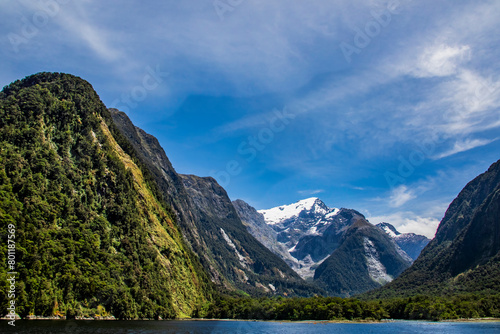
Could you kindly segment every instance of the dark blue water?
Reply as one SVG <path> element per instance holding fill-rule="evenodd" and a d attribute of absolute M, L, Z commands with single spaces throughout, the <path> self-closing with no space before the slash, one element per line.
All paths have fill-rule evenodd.
<path fill-rule="evenodd" d="M 253 333 L 299 334 L 312 333 L 316 334 L 337 333 L 361 334 L 370 333 L 389 333 L 394 334 L 407 333 L 411 334 L 424 333 L 442 334 L 441 333 L 457 334 L 500 333 L 500 322 L 470 323 L 446 323 L 401 321 L 397 322 L 366 324 L 313 322 L 309 323 L 234 321 L 22 321 L 15 321 L 16 327 L 9 326 L 6 321 L 0 321 L 0 333 L 27 333 L 31 334 L 46 333 L 66 333 L 70 334 L 89 333 L 109 334 L 114 333 L 140 334 L 167 333 L 187 333 L 191 334 L 204 333 L 224 334 L 235 333 Z"/>

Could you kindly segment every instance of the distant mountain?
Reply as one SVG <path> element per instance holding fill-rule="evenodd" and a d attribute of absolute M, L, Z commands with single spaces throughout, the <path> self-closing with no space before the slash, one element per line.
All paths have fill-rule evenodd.
<path fill-rule="evenodd" d="M 160 189 L 163 196 L 173 209 L 182 232 L 192 249 L 199 257 L 200 261 L 216 285 L 227 290 L 240 290 L 253 295 L 267 294 L 309 295 L 319 291 L 307 284 L 282 260 L 259 243 L 246 229 L 237 214 L 224 189 L 212 178 L 202 178 L 190 175 L 180 175 L 174 169 L 156 138 L 135 127 L 125 113 L 111 108 L 111 114 L 116 125 L 138 153 L 141 160 L 149 169 Z"/>
<path fill-rule="evenodd" d="M 424 248 L 421 254 L 411 267 L 394 281 L 381 289 L 369 294 L 370 297 L 406 296 L 417 294 L 450 294 L 478 292 L 487 294 L 500 292 L 500 161 L 496 161 L 487 171 L 468 183 L 449 207 L 437 230 L 435 238 Z"/>
<path fill-rule="evenodd" d="M 420 254 L 422 250 L 430 241 L 427 237 L 413 233 L 401 233 L 392 225 L 388 223 L 380 223 L 375 226 L 380 228 L 390 236 L 397 243 L 400 248 L 404 251 L 414 260 L 416 260 Z"/>
<path fill-rule="evenodd" d="M 330 209 L 318 198 L 309 198 L 290 205 L 285 205 L 266 210 L 259 210 L 258 212 L 263 215 L 265 222 L 277 232 L 277 240 L 285 245 L 290 249 L 294 248 L 298 243 L 301 238 L 305 235 L 317 235 L 322 234 L 322 229 L 331 222 L 331 218 L 335 217 L 339 211 L 338 209 Z"/>
<path fill-rule="evenodd" d="M 315 272 L 314 281 L 319 285 L 325 288 L 330 294 L 342 296 L 350 296 L 370 290 L 390 282 L 411 264 L 411 260 L 394 242 L 386 233 L 368 222 L 361 216 L 357 216 L 355 222 L 351 224 L 343 235 L 338 248 L 323 262 L 319 265 Z"/>
<path fill-rule="evenodd" d="M 266 210 L 256 210 L 241 200 L 236 201 L 235 205 L 240 216 L 254 236 L 275 253 L 280 255 L 298 274 L 307 279 L 313 279 L 317 285 L 327 290 L 329 294 L 347 296 L 377 287 L 391 280 L 412 263 L 411 258 L 397 246 L 396 242 L 379 228 L 368 223 L 362 214 L 354 210 L 330 208 L 317 198 L 309 198 L 290 205 L 285 205 Z"/>
<path fill-rule="evenodd" d="M 258 213 L 262 215 L 267 225 L 275 231 L 276 235 L 276 241 L 286 248 L 288 253 L 293 257 L 292 267 L 304 278 L 312 278 L 314 275 L 314 270 L 316 266 L 329 256 L 338 245 L 338 241 L 340 234 L 349 224 L 342 215 L 338 216 L 341 210 L 328 208 L 319 198 L 309 198 L 290 205 L 285 205 L 265 210 L 259 210 Z"/>

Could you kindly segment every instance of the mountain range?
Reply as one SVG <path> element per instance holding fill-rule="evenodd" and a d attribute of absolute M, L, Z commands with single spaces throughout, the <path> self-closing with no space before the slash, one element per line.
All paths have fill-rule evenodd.
<path fill-rule="evenodd" d="M 294 204 L 266 210 L 257 211 L 242 200 L 231 202 L 225 191 L 213 178 L 177 174 L 157 139 L 134 126 L 125 114 L 115 109 L 110 109 L 113 120 L 122 133 L 136 150 L 140 159 L 148 168 L 162 191 L 163 196 L 177 214 L 179 226 L 192 250 L 198 255 L 202 264 L 215 284 L 227 290 L 239 290 L 255 295 L 266 293 L 303 296 L 323 292 L 325 288 L 329 293 L 337 295 L 351 295 L 384 284 L 387 280 L 374 279 L 374 285 L 363 284 L 363 288 L 356 282 L 341 290 L 330 289 L 328 282 L 337 278 L 324 279 L 325 275 L 314 284 L 306 283 L 302 279 L 313 280 L 315 268 L 339 247 L 345 232 L 359 218 L 364 218 L 358 211 L 346 209 L 329 209 L 319 198 L 312 198 L 300 201 Z M 384 261 L 400 263 L 395 271 L 391 271 L 387 279 L 391 279 L 411 264 L 411 260 L 394 242 L 390 241 L 380 248 L 392 247 L 394 259 L 384 258 Z M 373 281 L 363 260 L 358 262 L 362 271 Z M 370 225 L 377 233 L 379 229 Z M 344 271 L 342 267 L 336 270 Z"/>
<path fill-rule="evenodd" d="M 178 174 L 157 139 L 134 125 L 124 112 L 106 107 L 88 82 L 72 75 L 59 73 L 39 73 L 5 86 L 0 96 L 0 236 L 7 239 L 7 226 L 16 226 L 16 262 L 13 269 L 18 272 L 16 289 L 19 314 L 86 316 L 93 314 L 123 318 L 166 318 L 203 316 L 214 299 L 221 294 L 241 296 L 309 296 L 316 295 L 351 296 L 362 293 L 362 298 L 404 297 L 419 294 L 497 293 L 500 289 L 500 161 L 469 183 L 449 206 L 433 240 L 411 233 L 401 233 L 392 225 L 386 222 L 373 225 L 357 210 L 342 208 L 330 208 L 318 198 L 308 198 L 295 203 L 258 211 L 242 200 L 231 201 L 226 192 L 213 178 Z M 7 282 L 7 268 L 0 268 L 0 282 Z M 0 289 L 0 300 L 7 300 L 6 289 Z M 0 253 L 7 254 L 7 244 L 2 242 Z M 0 310 L 6 312 L 6 302 Z"/>
<path fill-rule="evenodd" d="M 430 241 L 427 237 L 413 233 L 401 233 L 392 225 L 388 223 L 380 223 L 375 226 L 380 228 L 390 236 L 398 245 L 403 251 L 414 260 L 416 260 L 420 254 L 422 250 Z"/>
<path fill-rule="evenodd" d="M 199 257 L 201 263 L 216 285 L 226 290 L 239 290 L 255 295 L 266 293 L 275 293 L 289 295 L 308 295 L 319 290 L 303 281 L 284 261 L 261 244 L 247 231 L 236 212 L 225 190 L 212 178 L 178 174 L 172 166 L 168 158 L 156 138 L 135 127 L 125 113 L 112 108 L 111 113 L 114 122 L 138 153 L 139 157 L 148 168 L 160 188 L 162 195 L 176 213 L 178 224 L 188 244 Z"/>
<path fill-rule="evenodd" d="M 314 197 L 299 201 L 295 203 L 258 211 L 239 199 L 233 202 L 246 228 L 263 244 L 288 263 L 304 279 L 312 281 L 333 295 L 347 296 L 373 289 L 390 281 L 411 265 L 413 259 L 398 245 L 400 244 L 415 256 L 429 240 L 423 236 L 412 234 L 401 234 L 391 225 L 386 223 L 375 226 L 369 223 L 361 213 L 351 209 L 330 208 L 318 198 Z"/>

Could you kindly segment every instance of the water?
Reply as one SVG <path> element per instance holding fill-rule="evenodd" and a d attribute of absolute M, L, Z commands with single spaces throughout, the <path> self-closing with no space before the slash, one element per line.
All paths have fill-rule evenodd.
<path fill-rule="evenodd" d="M 209 333 L 219 334 L 248 333 L 299 334 L 312 333 L 316 334 L 337 333 L 361 334 L 370 333 L 389 333 L 393 334 L 406 333 L 410 334 L 427 333 L 439 334 L 443 333 L 456 334 L 500 333 L 500 322 L 458 323 L 448 323 L 405 321 L 367 324 L 348 323 L 300 322 L 293 323 L 287 322 L 223 321 L 42 321 L 26 321 L 18 320 L 15 327 L 9 326 L 6 321 L 0 321 L 0 333 L 26 333 L 30 334 L 55 333 L 82 334 L 87 333 L 112 334 L 110 333 L 127 334 L 184 333 L 188 334 Z"/>

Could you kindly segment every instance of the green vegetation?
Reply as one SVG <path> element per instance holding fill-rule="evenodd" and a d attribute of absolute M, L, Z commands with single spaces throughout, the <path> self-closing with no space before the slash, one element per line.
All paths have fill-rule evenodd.
<path fill-rule="evenodd" d="M 429 279 L 430 274 L 422 269 L 422 272 L 414 271 L 409 271 L 392 282 L 381 288 L 371 291 L 359 296 L 362 299 L 387 299 L 397 297 L 409 297 L 419 295 L 439 296 L 443 298 L 451 298 L 458 295 L 469 295 L 473 294 L 488 295 L 496 295 L 500 293 L 500 254 L 496 256 L 483 265 L 477 267 L 460 274 L 454 277 L 450 277 L 438 272 L 433 279 Z"/>
<path fill-rule="evenodd" d="M 216 300 L 210 309 L 209 316 L 216 318 L 230 318 L 280 320 L 364 320 L 398 319 L 419 320 L 440 320 L 489 317 L 500 318 L 500 244 L 499 240 L 500 220 L 500 161 L 491 166 L 488 171 L 470 182 L 452 203 L 438 229 L 436 236 L 424 250 L 415 263 L 400 276 L 390 283 L 378 289 L 358 296 L 359 299 L 344 299 L 333 297 L 319 297 L 298 299 L 268 298 L 257 299 L 224 297 Z M 351 244 L 334 261 L 327 259 L 316 271 L 319 278 L 326 273 L 329 280 L 337 285 L 329 285 L 329 291 L 339 294 L 353 281 L 360 279 L 370 283 L 367 278 L 356 272 L 343 282 L 338 272 L 353 270 L 349 258 L 364 262 L 362 254 L 357 256 L 362 248 L 360 236 L 353 234 L 357 238 L 351 238 Z M 380 249 L 381 260 L 386 254 Z"/>
<path fill-rule="evenodd" d="M 126 114 L 115 109 L 109 109 L 114 123 L 134 148 L 143 164 L 148 168 L 166 201 L 176 212 L 179 225 L 186 240 L 193 251 L 197 254 L 202 265 L 219 289 L 226 292 L 239 290 L 244 294 L 255 296 L 275 295 L 310 296 L 324 292 L 311 284 L 304 282 L 286 263 L 260 243 L 249 233 L 241 221 L 224 189 L 213 179 L 177 174 L 156 138 L 133 125 Z M 245 264 L 242 264 L 234 249 L 229 246 L 222 233 L 221 228 L 231 239 L 239 253 L 245 257 Z"/>
<path fill-rule="evenodd" d="M 159 190 L 157 176 L 113 123 L 110 114 L 89 83 L 74 76 L 56 73 L 40 73 L 12 83 L 0 93 L 0 258 L 7 260 L 9 226 L 15 225 L 16 259 L 16 311 L 21 315 L 114 316 L 121 319 L 191 317 L 278 320 L 359 320 L 404 319 L 435 320 L 486 317 L 500 317 L 500 258 L 498 236 L 500 162 L 469 186 L 451 206 L 435 239 L 411 268 L 399 278 L 382 288 L 363 295 L 359 299 L 332 297 L 291 298 L 275 297 L 249 298 L 217 294 L 198 258 L 185 243 L 174 218 L 174 213 L 163 197 L 168 185 Z M 216 268 L 243 295 L 264 293 L 269 288 L 288 295 L 310 295 L 319 289 L 305 283 L 245 231 L 233 211 L 201 210 L 183 213 L 194 217 L 192 249 L 206 253 L 205 268 Z M 197 179 L 207 191 L 197 202 L 212 198 L 207 207 L 231 207 L 222 188 L 217 188 L 208 180 Z M 8 283 L 5 262 L 0 268 L 0 312 L 6 315 Z M 251 261 L 244 266 L 220 233 L 221 226 L 233 241 L 238 251 Z M 342 257 L 334 268 L 349 267 L 348 257 Z M 353 238 L 353 249 L 362 249 L 361 238 Z M 325 268 L 323 275 L 334 277 L 335 270 Z M 200 245 L 195 244 L 197 231 L 202 235 Z M 399 262 L 387 270 L 402 270 Z M 238 266 L 252 268 L 246 274 Z"/>
<path fill-rule="evenodd" d="M 152 178 L 135 156 L 134 151 L 128 142 L 113 125 L 111 117 L 90 84 L 74 76 L 56 73 L 41 73 L 13 83 L 0 92 L 0 233 L 2 240 L 0 258 L 7 259 L 7 224 L 16 225 L 16 310 L 21 315 L 106 315 L 110 313 L 119 318 L 164 318 L 197 316 L 211 298 L 213 288 L 197 259 L 185 244 L 173 218 L 173 214 L 164 202 Z M 6 315 L 7 299 L 6 265 L 0 267 L 0 312 Z"/>
<path fill-rule="evenodd" d="M 258 299 L 246 298 L 221 297 L 211 306 L 207 317 L 221 319 L 249 319 L 272 320 L 371 320 L 394 319 L 417 320 L 443 320 L 469 318 L 494 317 L 500 318 L 500 294 L 487 296 L 471 295 L 454 296 L 450 298 L 423 296 L 418 296 L 398 299 L 363 301 L 351 298 L 327 297 L 297 298 L 262 298 Z"/>

